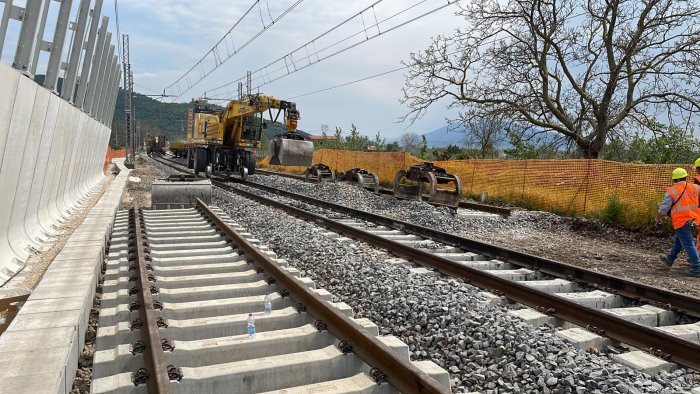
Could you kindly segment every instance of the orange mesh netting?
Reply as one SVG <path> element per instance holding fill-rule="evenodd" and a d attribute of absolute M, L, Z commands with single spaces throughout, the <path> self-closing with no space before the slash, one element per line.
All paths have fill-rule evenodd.
<path fill-rule="evenodd" d="M 106 155 L 103 167 L 103 172 L 106 171 L 106 170 L 108 166 L 111 162 L 113 158 L 121 158 L 125 157 L 126 153 L 126 152 L 125 148 L 115 150 L 108 146 L 107 149 Z"/>
<path fill-rule="evenodd" d="M 462 195 L 477 196 L 486 191 L 491 198 L 526 207 L 566 213 L 594 214 L 604 210 L 614 196 L 624 205 L 625 215 L 638 215 L 653 219 L 666 186 L 670 185 L 670 173 L 678 164 L 636 164 L 597 160 L 525 160 L 469 159 L 470 160 L 434 161 L 435 165 L 443 167 L 451 174 L 459 176 L 462 182 Z M 424 161 L 404 152 L 364 152 L 321 149 L 314 152 L 313 163 L 324 163 L 339 172 L 358 167 L 377 174 L 384 185 L 392 184 L 396 171 Z M 260 165 L 282 171 L 303 173 L 304 167 L 269 166 L 265 158 Z M 692 165 L 680 165 L 693 174 Z"/>

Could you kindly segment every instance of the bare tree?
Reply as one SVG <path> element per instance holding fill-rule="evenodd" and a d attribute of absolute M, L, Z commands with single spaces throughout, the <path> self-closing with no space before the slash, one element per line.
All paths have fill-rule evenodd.
<path fill-rule="evenodd" d="M 464 135 L 464 142 L 467 147 L 472 147 L 479 150 L 481 158 L 486 158 L 488 153 L 493 153 L 504 140 L 506 135 L 504 124 L 500 118 L 492 117 L 474 117 L 469 115 L 461 114 L 459 121 L 451 121 L 447 131 L 461 131 Z"/>
<path fill-rule="evenodd" d="M 404 149 L 405 151 L 413 154 L 417 151 L 419 144 L 421 138 L 417 134 L 413 133 L 404 133 L 400 138 L 400 144 Z"/>
<path fill-rule="evenodd" d="M 700 110 L 700 8 L 695 0 L 486 0 L 469 2 L 458 12 L 469 22 L 469 28 L 459 30 L 451 37 L 437 37 L 426 51 L 412 55 L 402 100 L 410 108 L 404 119 L 415 121 L 434 103 L 443 98 L 451 99 L 452 105 L 463 108 L 467 117 L 503 116 L 508 119 L 526 124 L 539 133 L 554 131 L 564 136 L 577 146 L 584 157 L 597 158 L 607 137 L 615 129 L 638 127 L 648 128 L 661 116 L 668 117 L 669 123 L 690 125 L 690 118 Z"/>

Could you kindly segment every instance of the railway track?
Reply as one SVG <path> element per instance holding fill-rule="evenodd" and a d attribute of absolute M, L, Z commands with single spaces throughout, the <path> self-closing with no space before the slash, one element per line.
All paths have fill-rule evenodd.
<path fill-rule="evenodd" d="M 494 294 L 530 307 L 511 312 L 516 316 L 536 325 L 547 323 L 563 325 L 565 329 L 556 334 L 584 348 L 592 344 L 600 348 L 620 344 L 633 350 L 612 356 L 622 363 L 635 367 L 654 364 L 659 368 L 673 368 L 668 360 L 700 371 L 700 325 L 696 324 L 700 311 L 700 300 L 677 293 L 651 287 L 601 273 L 475 241 L 427 228 L 246 181 L 247 186 L 259 190 L 254 193 L 217 181 L 212 182 L 217 187 L 283 210 L 307 221 L 312 221 L 338 234 L 363 241 L 436 271 L 460 278 Z M 278 195 L 308 204 L 306 209 L 295 208 L 279 199 Z M 420 246 L 427 241 L 440 243 L 430 249 Z M 262 197 L 260 191 L 274 195 L 274 199 Z M 309 212 L 323 210 L 322 216 Z M 620 352 L 618 345 L 614 352 Z"/>
<path fill-rule="evenodd" d="M 515 208 L 507 207 L 501 207 L 473 202 L 464 200 L 459 202 L 458 208 L 460 208 L 492 213 L 504 216 L 509 216 Z M 287 173 L 266 170 L 256 169 L 256 173 L 264 175 L 280 176 L 298 180 L 307 181 L 303 175 L 299 175 Z M 379 186 L 379 193 L 386 195 L 393 195 L 393 190 Z M 427 201 L 427 195 L 423 202 L 436 206 L 442 206 L 452 208 L 451 206 L 443 204 Z M 311 183 L 316 181 L 309 179 Z"/>
<path fill-rule="evenodd" d="M 333 213 L 319 215 L 291 206 L 278 198 L 271 199 L 214 181 L 216 186 L 286 211 L 307 221 L 311 221 L 343 236 L 361 240 L 434 270 L 463 279 L 467 282 L 533 308 L 515 311 L 514 315 L 541 324 L 559 319 L 588 329 L 573 327 L 559 333 L 567 339 L 584 338 L 583 343 L 596 342 L 599 346 L 606 344 L 609 338 L 697 370 L 700 366 L 698 358 L 700 326 L 693 324 L 700 312 L 697 299 L 556 262 L 465 239 L 437 231 L 297 195 L 298 200 L 333 209 Z M 647 360 L 646 353 L 625 353 L 617 356 L 620 362 L 633 366 L 638 359 Z M 429 249 L 419 247 L 426 240 L 440 242 Z M 267 190 L 276 195 L 288 196 L 292 193 L 276 190 Z"/>
<path fill-rule="evenodd" d="M 92 392 L 141 392 L 158 393 L 181 392 L 263 392 L 281 390 L 288 392 L 327 392 L 342 388 L 350 392 L 411 392 L 440 393 L 449 392 L 449 375 L 430 362 L 410 363 L 407 348 L 392 337 L 378 337 L 378 327 L 366 319 L 352 319 L 352 310 L 344 303 L 331 303 L 331 293 L 314 288 L 314 283 L 289 266 L 217 208 L 209 208 L 199 200 L 197 209 L 150 211 L 120 211 L 116 220 L 106 266 L 96 343 Z M 266 292 L 270 294 L 270 310 L 265 309 Z M 251 319 L 255 329 L 250 333 Z"/>

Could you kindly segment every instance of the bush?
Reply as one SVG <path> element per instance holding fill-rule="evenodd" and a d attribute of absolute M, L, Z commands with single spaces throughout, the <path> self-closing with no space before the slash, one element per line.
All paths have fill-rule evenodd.
<path fill-rule="evenodd" d="M 600 214 L 600 219 L 607 222 L 613 223 L 617 223 L 621 224 L 625 222 L 625 211 L 629 208 L 627 204 L 623 203 L 619 198 L 617 194 L 612 194 L 608 199 L 607 205 Z"/>

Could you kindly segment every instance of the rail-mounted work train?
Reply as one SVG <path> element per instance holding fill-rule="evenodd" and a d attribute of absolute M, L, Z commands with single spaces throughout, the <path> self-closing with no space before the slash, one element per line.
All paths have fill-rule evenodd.
<path fill-rule="evenodd" d="M 313 154 L 313 143 L 306 140 L 296 132 L 299 113 L 294 102 L 281 100 L 271 96 L 257 94 L 245 96 L 238 100 L 230 101 L 223 110 L 214 108 L 203 102 L 196 101 L 194 107 L 188 111 L 188 121 L 186 133 L 183 140 L 171 143 L 170 149 L 175 156 L 187 159 L 187 165 L 198 174 L 204 172 L 208 177 L 215 173 L 238 174 L 242 179 L 255 172 L 255 151 L 260 148 L 263 130 L 267 124 L 263 114 L 269 113 L 270 121 L 274 122 L 283 114 L 286 133 L 277 136 L 270 142 L 269 151 L 270 164 L 310 167 Z M 273 118 L 273 110 L 277 111 Z"/>
<path fill-rule="evenodd" d="M 167 141 L 165 135 L 153 136 L 147 133 L 146 140 L 146 152 L 148 155 L 155 154 L 164 155 L 167 148 Z"/>

